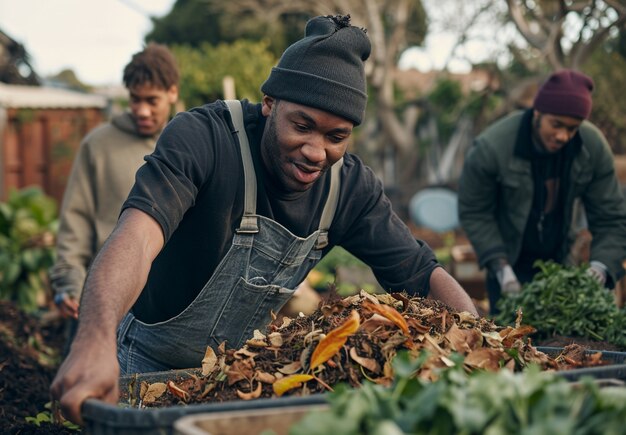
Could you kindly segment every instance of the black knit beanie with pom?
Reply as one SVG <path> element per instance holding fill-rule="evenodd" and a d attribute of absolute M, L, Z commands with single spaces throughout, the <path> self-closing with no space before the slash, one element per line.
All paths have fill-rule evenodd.
<path fill-rule="evenodd" d="M 357 126 L 362 122 L 367 101 L 364 61 L 370 56 L 371 46 L 365 30 L 352 26 L 349 16 L 319 16 L 308 21 L 304 37 L 287 48 L 278 63 L 262 86 L 260 91 L 269 96 L 323 110 L 350 120 Z"/>

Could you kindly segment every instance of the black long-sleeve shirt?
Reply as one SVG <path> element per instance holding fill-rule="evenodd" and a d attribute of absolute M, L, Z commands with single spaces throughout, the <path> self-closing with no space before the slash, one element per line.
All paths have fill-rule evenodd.
<path fill-rule="evenodd" d="M 229 114 L 223 102 L 216 102 L 177 115 L 164 130 L 152 155 L 146 157 L 146 163 L 138 172 L 135 184 L 123 208 L 137 208 L 152 216 L 162 227 L 166 244 L 153 263 L 146 285 L 132 311 L 139 320 L 149 323 L 163 321 L 181 312 L 198 294 L 230 247 L 234 233 L 243 215 L 244 193 L 244 179 L 239 146 L 232 133 Z M 357 156 L 347 153 L 344 158 L 338 208 L 329 231 L 329 246 L 324 249 L 325 254 L 335 245 L 341 245 L 370 266 L 383 288 L 392 291 L 403 291 L 424 295 L 428 294 L 430 274 L 437 264 L 434 254 L 428 246 L 414 239 L 409 230 L 393 211 L 379 179 Z M 257 214 L 272 218 L 297 236 L 305 237 L 317 230 L 330 183 L 330 172 L 325 173 L 308 191 L 286 194 L 271 190 L 260 156 L 260 141 L 265 124 L 260 105 L 243 102 L 244 119 L 257 176 Z"/>

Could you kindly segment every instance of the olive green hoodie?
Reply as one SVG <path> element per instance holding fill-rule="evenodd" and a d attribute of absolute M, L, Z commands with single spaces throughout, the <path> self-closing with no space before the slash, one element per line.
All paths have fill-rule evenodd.
<path fill-rule="evenodd" d="M 157 136 L 147 137 L 138 135 L 135 123 L 130 113 L 125 113 L 116 117 L 109 123 L 104 124 L 91 131 L 83 140 L 76 155 L 65 191 L 60 214 L 60 224 L 57 239 L 57 259 L 50 271 L 51 285 L 56 294 L 65 292 L 78 299 L 81 293 L 88 267 L 116 224 L 122 204 L 125 200 L 133 184 L 136 171 L 143 163 L 144 156 L 151 153 L 155 147 Z"/>

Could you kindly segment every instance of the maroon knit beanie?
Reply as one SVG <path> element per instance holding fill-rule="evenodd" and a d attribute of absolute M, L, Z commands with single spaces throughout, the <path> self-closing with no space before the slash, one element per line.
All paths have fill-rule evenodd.
<path fill-rule="evenodd" d="M 594 86 L 593 80 L 589 77 L 579 72 L 565 69 L 552 74 L 539 90 L 535 98 L 533 108 L 539 112 L 557 115 L 569 116 L 583 119 L 587 119 L 590 114 L 592 106 L 591 92 Z"/>

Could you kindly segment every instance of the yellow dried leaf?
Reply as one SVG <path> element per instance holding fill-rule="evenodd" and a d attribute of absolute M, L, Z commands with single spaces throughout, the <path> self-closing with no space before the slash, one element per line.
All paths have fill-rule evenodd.
<path fill-rule="evenodd" d="M 305 374 L 298 374 L 285 377 L 281 379 L 276 380 L 273 384 L 273 389 L 275 394 L 280 397 L 287 391 L 301 386 L 303 382 L 306 382 L 315 378 L 311 375 Z"/>
<path fill-rule="evenodd" d="M 410 335 L 408 326 L 406 321 L 402 315 L 394 308 L 388 305 L 374 304 L 368 301 L 364 301 L 363 307 L 375 313 L 377 313 L 390 320 L 398 327 L 402 330 L 402 331 L 407 337 Z"/>
<path fill-rule="evenodd" d="M 357 311 L 353 310 L 350 316 L 343 324 L 329 332 L 327 336 L 318 343 L 312 355 L 311 360 L 310 368 L 314 369 L 328 360 L 340 350 L 348 338 L 356 333 L 360 325 L 360 318 Z"/>
<path fill-rule="evenodd" d="M 206 376 L 213 372 L 217 364 L 217 357 L 213 349 L 209 346 L 207 346 L 206 352 L 201 364 L 202 364 L 202 375 Z"/>
<path fill-rule="evenodd" d="M 239 398 L 243 400 L 249 400 L 259 398 L 262 392 L 262 384 L 259 382 L 256 389 L 248 393 L 245 393 L 237 389 L 236 392 Z"/>

